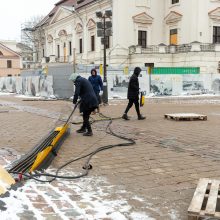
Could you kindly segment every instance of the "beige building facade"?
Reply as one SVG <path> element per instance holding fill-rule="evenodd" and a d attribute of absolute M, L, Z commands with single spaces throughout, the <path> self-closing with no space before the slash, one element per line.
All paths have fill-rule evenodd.
<path fill-rule="evenodd" d="M 20 74 L 21 64 L 21 57 L 18 53 L 7 47 L 1 43 L 0 44 L 0 77 L 5 76 L 16 76 Z"/>

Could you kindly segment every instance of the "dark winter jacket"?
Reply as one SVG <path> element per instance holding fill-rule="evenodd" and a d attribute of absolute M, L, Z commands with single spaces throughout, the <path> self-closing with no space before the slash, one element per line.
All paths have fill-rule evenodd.
<path fill-rule="evenodd" d="M 96 97 L 95 93 L 90 82 L 86 79 L 80 76 L 78 76 L 75 81 L 75 91 L 73 101 L 74 104 L 76 104 L 79 97 L 80 97 L 81 101 L 80 106 L 80 112 L 91 111 L 98 107 L 98 101 Z"/>
<path fill-rule="evenodd" d="M 98 76 L 96 71 L 97 70 L 93 69 L 91 71 L 92 74 L 92 71 L 95 71 L 96 74 L 95 75 L 91 75 L 88 79 L 92 85 L 93 88 L 96 94 L 99 94 L 100 91 L 103 90 L 103 85 L 101 77 L 99 75 Z"/>
<path fill-rule="evenodd" d="M 137 66 L 134 70 L 134 72 L 129 81 L 128 89 L 127 98 L 130 99 L 135 99 L 133 100 L 139 99 L 139 82 L 138 77 L 141 71 L 142 70 L 138 67 Z"/>

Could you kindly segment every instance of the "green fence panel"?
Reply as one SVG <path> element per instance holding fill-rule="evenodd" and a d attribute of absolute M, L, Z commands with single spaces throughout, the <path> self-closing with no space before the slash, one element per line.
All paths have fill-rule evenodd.
<path fill-rule="evenodd" d="M 152 74 L 199 74 L 200 72 L 200 67 L 154 67 L 156 68 L 152 68 Z"/>

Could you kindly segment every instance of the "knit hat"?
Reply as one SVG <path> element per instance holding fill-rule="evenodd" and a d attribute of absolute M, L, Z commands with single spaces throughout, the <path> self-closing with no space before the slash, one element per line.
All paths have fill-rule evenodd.
<path fill-rule="evenodd" d="M 72 73 L 69 78 L 69 80 L 70 80 L 74 82 L 75 82 L 76 78 L 80 75 L 76 73 Z"/>

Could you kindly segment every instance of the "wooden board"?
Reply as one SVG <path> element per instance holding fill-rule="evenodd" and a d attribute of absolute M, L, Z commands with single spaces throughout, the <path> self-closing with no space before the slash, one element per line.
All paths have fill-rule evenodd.
<path fill-rule="evenodd" d="M 213 180 L 205 178 L 203 178 L 199 180 L 198 184 L 193 196 L 192 200 L 188 209 L 188 220 L 191 220 L 204 219 L 211 216 L 215 218 L 216 219 L 220 219 L 220 211 L 216 210 L 217 202 L 218 204 L 219 195 L 220 180 Z"/>
<path fill-rule="evenodd" d="M 206 115 L 202 115 L 193 113 L 174 113 L 170 114 L 166 114 L 163 116 L 167 119 L 169 119 L 177 121 L 183 120 L 187 121 L 200 120 L 207 120 L 207 116 Z"/>
<path fill-rule="evenodd" d="M 15 184 L 15 181 L 9 173 L 1 166 L 0 167 L 0 195 L 5 193 L 6 192 L 8 188 L 10 188 L 11 185 Z"/>

